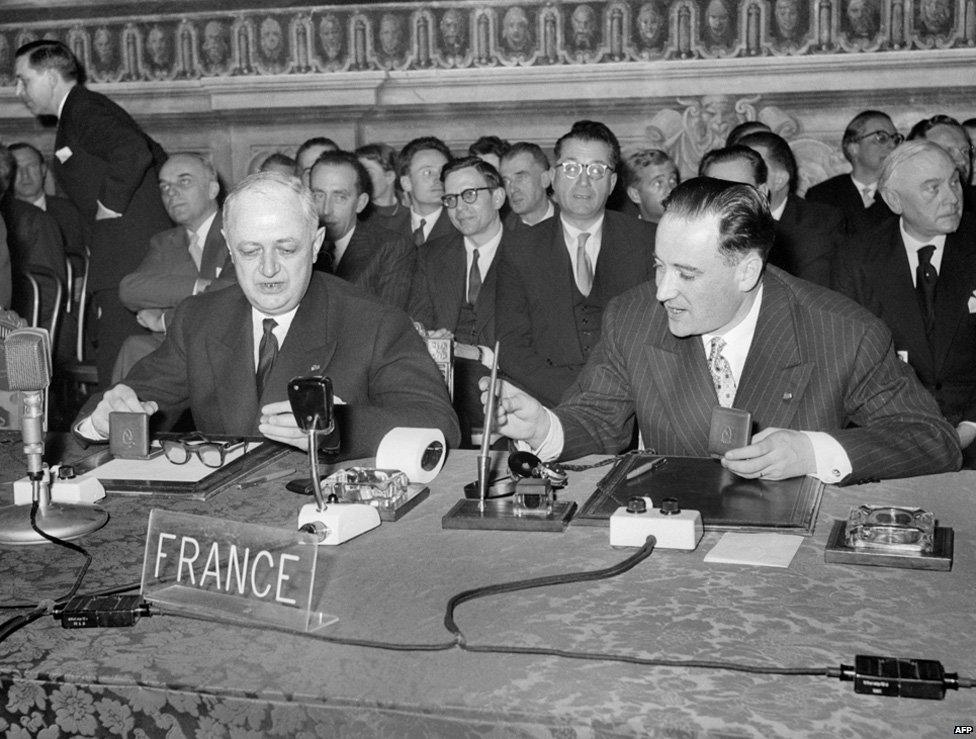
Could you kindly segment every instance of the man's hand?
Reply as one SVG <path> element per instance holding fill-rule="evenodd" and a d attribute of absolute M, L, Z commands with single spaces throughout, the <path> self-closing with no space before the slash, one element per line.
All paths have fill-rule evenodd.
<path fill-rule="evenodd" d="M 106 392 L 90 417 L 95 431 L 103 438 L 109 438 L 109 413 L 114 412 L 142 412 L 152 415 L 158 410 L 158 404 L 154 401 L 141 402 L 134 391 L 123 383 L 115 386 Z"/>
<path fill-rule="evenodd" d="M 299 428 L 288 401 L 280 401 L 262 406 L 259 424 L 259 430 L 266 438 L 293 446 L 304 451 L 308 451 L 308 443 L 307 432 Z"/>
<path fill-rule="evenodd" d="M 816 473 L 816 464 L 813 445 L 808 436 L 798 431 L 773 428 L 767 428 L 755 435 L 750 445 L 727 451 L 721 461 L 723 466 L 741 477 L 779 480 Z"/>
<path fill-rule="evenodd" d="M 164 317 L 164 313 L 163 309 L 142 309 L 137 312 L 136 317 L 138 323 L 149 330 L 158 333 L 165 333 Z"/>
<path fill-rule="evenodd" d="M 965 449 L 976 440 L 976 426 L 971 423 L 961 422 L 957 425 L 956 429 L 959 439 L 961 448 Z"/>
<path fill-rule="evenodd" d="M 537 400 L 505 381 L 498 381 L 496 388 L 498 397 L 495 409 L 494 430 L 512 439 L 526 441 L 532 449 L 538 449 L 546 439 L 550 425 L 549 417 L 544 408 Z M 479 382 L 482 404 L 486 404 L 490 378 L 482 377 Z"/>

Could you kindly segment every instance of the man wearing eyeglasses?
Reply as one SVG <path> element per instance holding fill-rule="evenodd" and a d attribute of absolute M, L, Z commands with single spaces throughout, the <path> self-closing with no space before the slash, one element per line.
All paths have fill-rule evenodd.
<path fill-rule="evenodd" d="M 415 139 L 407 143 L 400 152 L 398 163 L 401 187 L 408 197 L 410 204 L 410 218 L 409 233 L 404 234 L 418 247 L 430 241 L 457 232 L 449 218 L 444 214 L 441 200 L 444 190 L 440 175 L 443 168 L 452 158 L 450 150 L 439 138 L 427 136 Z"/>
<path fill-rule="evenodd" d="M 91 441 L 107 439 L 111 411 L 163 412 L 170 417 L 189 407 L 197 430 L 206 435 L 262 436 L 301 448 L 307 448 L 305 432 L 299 429 L 286 399 L 288 382 L 295 377 L 321 375 L 329 377 L 342 404 L 336 411 L 342 457 L 373 456 L 382 437 L 395 426 L 441 428 L 449 445 L 456 446 L 459 437 L 456 417 L 440 374 L 406 315 L 340 279 L 312 269 L 324 236 L 311 193 L 294 176 L 265 171 L 245 178 L 230 192 L 223 207 L 224 231 L 237 276 L 237 285 L 191 297 L 179 305 L 162 347 L 138 363 L 122 383 L 86 403 L 75 432 Z"/>
<path fill-rule="evenodd" d="M 602 312 L 609 299 L 651 278 L 655 225 L 606 209 L 606 202 L 616 183 L 621 151 L 615 135 L 601 122 L 579 121 L 556 142 L 552 185 L 560 216 L 514 234 L 502 251 L 498 295 L 497 323 L 501 345 L 500 367 L 511 380 L 545 402 L 556 403 L 572 385 L 600 336 Z"/>
<path fill-rule="evenodd" d="M 898 355 L 914 368 L 923 385 L 933 394 L 946 418 L 956 429 L 963 447 L 968 447 L 976 437 L 976 219 L 962 211 L 962 186 L 954 162 L 943 148 L 923 138 L 901 144 L 885 161 L 879 182 L 880 193 L 899 217 L 856 239 L 839 251 L 833 274 L 834 287 L 878 315 L 890 328 Z"/>
<path fill-rule="evenodd" d="M 837 175 L 808 189 L 805 196 L 808 201 L 827 204 L 839 209 L 843 214 L 847 223 L 846 228 L 848 234 L 866 228 L 892 217 L 891 210 L 877 192 L 877 183 L 881 167 L 886 157 L 903 139 L 887 114 L 874 110 L 868 110 L 860 113 L 851 120 L 844 132 L 842 142 L 842 153 L 853 168 L 849 174 Z"/>
<path fill-rule="evenodd" d="M 442 171 L 444 190 L 441 202 L 458 233 L 433 240 L 419 250 L 416 270 L 411 288 L 409 313 L 424 336 L 430 338 L 452 338 L 454 343 L 454 406 L 459 418 L 463 445 L 473 445 L 472 431 L 483 427 L 484 420 L 478 383 L 492 365 L 496 331 L 496 287 L 498 283 L 498 256 L 507 240 L 499 212 L 505 201 L 505 192 L 500 175 L 492 165 L 475 156 L 453 160 Z"/>

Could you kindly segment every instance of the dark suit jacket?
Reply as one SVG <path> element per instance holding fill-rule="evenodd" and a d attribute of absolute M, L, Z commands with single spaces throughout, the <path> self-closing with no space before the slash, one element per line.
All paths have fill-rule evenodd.
<path fill-rule="evenodd" d="M 908 363 L 914 368 L 923 385 L 934 395 L 947 419 L 954 424 L 962 420 L 976 421 L 976 315 L 968 310 L 968 303 L 976 287 L 976 219 L 965 215 L 956 232 L 947 236 L 938 276 L 935 308 L 936 325 L 931 344 L 926 336 L 923 319 L 914 288 L 908 259 L 897 219 L 885 224 L 839 253 L 834 272 L 834 287 L 861 304 L 884 321 L 893 334 L 896 350 L 907 352 Z"/>
<path fill-rule="evenodd" d="M 467 265 L 463 235 L 458 233 L 429 242 L 420 250 L 411 287 L 408 312 L 413 320 L 420 322 L 429 330 L 445 328 L 453 332 L 457 329 L 459 312 L 466 299 L 467 279 Z M 504 235 L 489 269 L 482 277 L 482 284 L 475 305 L 475 337 L 478 345 L 493 347 L 495 339 L 496 290 L 501 252 L 507 239 Z"/>
<path fill-rule="evenodd" d="M 7 235 L 13 288 L 12 307 L 20 314 L 29 318 L 32 307 L 33 292 L 29 288 L 25 273 L 30 272 L 36 276 L 42 295 L 40 315 L 42 323 L 46 326 L 54 310 L 55 279 L 60 280 L 65 290 L 66 271 L 65 256 L 60 231 L 53 217 L 34 205 L 13 197 L 11 192 L 0 203 L 0 210 L 8 228 Z"/>
<path fill-rule="evenodd" d="M 125 380 L 142 400 L 156 400 L 162 411 L 174 419 L 188 406 L 199 431 L 215 434 L 258 435 L 259 410 L 264 404 L 287 399 L 287 383 L 295 376 L 324 375 L 331 378 L 335 394 L 348 405 L 337 410 L 343 457 L 373 456 L 382 436 L 396 426 L 442 428 L 449 445 L 457 446 L 459 431 L 442 376 L 406 315 L 333 276 L 316 273 L 312 279 L 279 352 L 260 400 L 256 393 L 251 307 L 238 285 L 194 296 L 180 304 L 163 346 L 134 367 Z M 78 419 L 89 415 L 101 397 L 100 393 L 89 400 Z"/>
<path fill-rule="evenodd" d="M 370 203 L 358 217 L 360 223 L 368 223 L 399 234 L 406 234 L 410 229 L 410 211 L 409 207 L 399 203 L 395 206 L 380 208 Z"/>
<path fill-rule="evenodd" d="M 959 469 L 961 456 L 955 430 L 944 421 L 934 402 L 907 367 L 896 358 L 889 332 L 877 318 L 844 297 L 768 266 L 757 326 L 736 393 L 735 406 L 752 412 L 755 431 L 771 427 L 828 432 L 844 447 L 854 470 L 844 482 L 926 474 Z M 565 429 L 564 458 L 599 452 L 615 453 L 631 441 L 631 421 L 635 414 L 646 445 L 664 454 L 706 456 L 711 412 L 718 403 L 700 336 L 677 338 L 669 331 L 666 312 L 656 299 L 654 284 L 644 284 L 612 301 L 605 313 L 602 339 L 580 377 L 580 391 L 555 410 Z"/>
<path fill-rule="evenodd" d="M 56 220 L 61 231 L 65 254 L 73 254 L 84 257 L 90 248 L 91 232 L 91 224 L 83 220 L 78 210 L 69 199 L 57 196 L 45 195 L 47 212 Z"/>
<path fill-rule="evenodd" d="M 411 279 L 414 269 L 417 249 L 410 239 L 369 222 L 359 222 L 355 227 L 349 243 L 337 267 L 326 269 L 337 276 L 361 287 L 370 293 L 403 310 L 407 308 Z M 320 254 L 319 263 L 332 262 Z"/>
<path fill-rule="evenodd" d="M 844 237 L 844 220 L 841 212 L 832 207 L 817 203 L 809 203 L 797 196 L 789 195 L 782 216 L 776 224 L 776 236 L 774 245 L 769 255 L 769 262 L 794 275 L 826 287 L 830 285 L 830 273 L 833 256 L 838 244 Z"/>
<path fill-rule="evenodd" d="M 0 309 L 6 309 L 10 307 L 12 296 L 12 281 L 9 249 L 7 243 L 7 231 L 2 218 L 0 218 Z"/>
<path fill-rule="evenodd" d="M 497 325 L 501 345 L 499 363 L 507 378 L 547 404 L 556 404 L 577 377 L 586 360 L 580 342 L 573 309 L 576 290 L 560 218 L 552 218 L 524 231 L 515 232 L 499 253 L 501 259 L 497 298 Z M 653 277 L 654 225 L 611 211 L 606 211 L 600 253 L 597 261 L 590 298 L 602 307 L 613 297 Z"/>
<path fill-rule="evenodd" d="M 150 237 L 172 225 L 163 207 L 158 187 L 158 171 L 166 156 L 160 146 L 145 134 L 126 112 L 107 97 L 78 85 L 69 92 L 59 121 L 55 145 L 54 173 L 61 187 L 85 220 L 92 223 L 92 257 L 88 289 L 95 291 L 116 287 L 122 277 L 136 269 L 147 251 Z M 123 217 L 96 221 L 97 201 L 113 211 L 121 213 Z"/>
<path fill-rule="evenodd" d="M 503 219 L 504 228 L 510 233 L 518 231 L 526 230 L 533 227 L 523 222 L 520 216 L 513 211 L 509 211 Z M 554 203 L 554 213 L 552 218 L 559 218 L 559 206 Z M 534 225 L 539 225 L 549 219 L 545 219 Z"/>
<path fill-rule="evenodd" d="M 868 209 L 864 208 L 861 194 L 853 183 L 850 174 L 842 174 L 833 177 L 808 189 L 804 197 L 808 202 L 830 205 L 840 210 L 845 218 L 846 232 L 855 233 L 866 230 L 890 218 L 894 215 L 878 191 L 875 196 L 874 202 Z"/>
<path fill-rule="evenodd" d="M 136 270 L 123 278 L 119 286 L 119 296 L 122 303 L 133 312 L 150 308 L 167 310 L 165 321 L 170 326 L 173 309 L 183 300 L 191 295 L 197 279 L 206 279 L 212 282 L 208 289 L 219 289 L 234 283 L 236 279 L 235 271 L 221 230 L 222 224 L 221 214 L 218 210 L 205 241 L 199 271 L 188 251 L 188 235 L 185 227 L 178 226 L 154 235 L 150 241 L 149 252 Z"/>
<path fill-rule="evenodd" d="M 440 213 L 429 233 L 427 238 L 424 243 L 425 245 L 435 240 L 458 232 L 450 220 L 446 207 L 441 209 Z M 408 217 L 401 233 L 413 243 L 413 235 L 411 227 L 411 221 L 408 210 Z"/>

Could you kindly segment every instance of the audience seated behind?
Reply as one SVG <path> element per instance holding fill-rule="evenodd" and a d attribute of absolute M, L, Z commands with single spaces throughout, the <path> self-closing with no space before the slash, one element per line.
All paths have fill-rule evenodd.
<path fill-rule="evenodd" d="M 899 217 L 859 236 L 838 253 L 833 273 L 834 288 L 860 303 L 885 322 L 893 335 L 895 351 L 912 367 L 923 385 L 932 393 L 946 419 L 955 426 L 963 447 L 969 447 L 976 434 L 976 218 L 962 212 L 961 185 L 953 161 L 941 147 L 922 138 L 898 146 L 883 165 L 879 182 L 882 197 Z M 924 251 L 931 251 L 929 261 L 932 271 L 926 274 Z M 932 294 L 925 295 L 925 284 L 931 284 Z"/>
<path fill-rule="evenodd" d="M 172 320 L 174 309 L 183 299 L 207 290 L 224 288 L 236 280 L 222 231 L 222 221 L 217 202 L 220 187 L 214 167 L 205 157 L 194 153 L 182 153 L 171 156 L 159 171 L 159 187 L 163 203 L 170 218 L 178 225 L 152 237 L 147 255 L 137 269 L 123 278 L 119 287 L 119 296 L 122 303 L 135 314 L 139 323 L 151 333 L 127 337 L 115 364 L 112 381 L 119 382 L 136 362 L 159 347 Z"/>
<path fill-rule="evenodd" d="M 533 226 L 556 215 L 558 209 L 550 198 L 552 178 L 549 160 L 537 144 L 522 141 L 511 145 L 501 158 L 499 170 L 506 192 L 509 212 L 503 216 L 504 225 L 509 232 Z"/>
<path fill-rule="evenodd" d="M 307 188 L 310 182 L 311 169 L 316 160 L 325 152 L 339 150 L 338 146 L 332 139 L 322 136 L 317 136 L 306 140 L 298 147 L 295 157 L 295 174 Z"/>
<path fill-rule="evenodd" d="M 360 215 L 360 220 L 367 221 L 399 234 L 404 234 L 409 231 L 410 215 L 410 207 L 405 204 L 399 182 L 396 151 L 389 145 L 381 143 L 372 143 L 359 147 L 355 152 L 361 164 L 366 168 L 372 185 L 370 202 Z"/>
<path fill-rule="evenodd" d="M 665 152 L 655 149 L 640 149 L 627 156 L 622 163 L 623 179 L 628 198 L 638 209 L 638 214 L 641 219 L 656 224 L 663 214 L 664 202 L 670 193 L 680 182 L 680 176 L 676 165 Z"/>
<path fill-rule="evenodd" d="M 445 208 L 458 233 L 436 239 L 420 248 L 410 294 L 409 312 L 424 337 L 452 338 L 454 342 L 454 403 L 461 429 L 461 444 L 473 446 L 472 432 L 483 429 L 484 417 L 480 399 L 479 379 L 488 374 L 494 358 L 493 350 L 496 337 L 495 313 L 500 254 L 507 247 L 508 235 L 501 222 L 500 209 L 505 196 L 500 176 L 495 168 L 481 158 L 470 156 L 450 162 L 442 172 Z"/>
<path fill-rule="evenodd" d="M 600 122 L 580 121 L 556 142 L 553 187 L 560 214 L 529 229 L 514 231 L 512 242 L 502 250 L 498 287 L 496 324 L 501 344 L 500 369 L 516 384 L 550 404 L 555 404 L 572 386 L 599 337 L 603 309 L 611 298 L 651 278 L 655 226 L 606 209 L 606 201 L 616 181 L 620 158 L 619 145 L 613 133 Z"/>
<path fill-rule="evenodd" d="M 441 428 L 450 446 L 458 445 L 457 422 L 443 380 L 405 314 L 378 301 L 334 276 L 313 272 L 313 264 L 324 237 L 312 196 L 293 175 L 265 172 L 247 177 L 229 193 L 223 209 L 224 227 L 238 282 L 226 289 L 194 296 L 180 303 L 162 346 L 135 366 L 123 383 L 90 400 L 82 410 L 74 429 L 86 439 L 107 439 L 109 413 L 115 410 L 163 412 L 172 417 L 189 407 L 198 430 L 205 433 L 260 435 L 306 449 L 305 434 L 298 427 L 285 394 L 290 378 L 318 373 L 330 377 L 341 406 L 337 412 L 343 456 L 371 456 L 385 433 L 398 425 Z"/>
<path fill-rule="evenodd" d="M 321 155 L 311 169 L 311 189 L 326 236 L 315 266 L 316 270 L 328 272 L 359 286 L 375 296 L 402 310 L 406 308 L 417 249 L 407 237 L 367 222 L 360 222 L 357 218 L 369 202 L 371 182 L 367 171 L 354 153 L 341 151 L 328 151 Z"/>
<path fill-rule="evenodd" d="M 913 126 L 906 140 L 926 139 L 942 147 L 949 155 L 958 171 L 962 185 L 963 201 L 963 212 L 968 213 L 976 213 L 976 186 L 971 185 L 973 148 L 969 135 L 964 126 L 951 116 L 940 114 L 920 121 Z"/>
<path fill-rule="evenodd" d="M 452 159 L 451 152 L 441 140 L 435 137 L 427 136 L 414 139 L 405 145 L 398 156 L 398 163 L 401 187 L 410 201 L 410 221 L 402 235 L 409 237 L 418 248 L 429 241 L 457 232 L 444 211 L 440 198 L 445 193 L 440 178 L 441 169 Z"/>

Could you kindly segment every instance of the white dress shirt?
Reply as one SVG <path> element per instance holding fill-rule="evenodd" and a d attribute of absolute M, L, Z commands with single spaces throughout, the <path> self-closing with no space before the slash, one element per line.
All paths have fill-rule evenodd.
<path fill-rule="evenodd" d="M 410 212 L 411 222 L 411 233 L 415 232 L 420 225 L 422 219 L 424 223 L 423 233 L 425 242 L 429 237 L 430 233 L 434 225 L 441 215 L 443 206 L 423 217 L 411 208 Z"/>
<path fill-rule="evenodd" d="M 919 265 L 918 250 L 927 245 L 932 245 L 936 248 L 931 258 L 931 263 L 937 273 L 941 273 L 941 264 L 945 247 L 946 235 L 942 234 L 924 241 L 919 241 L 907 233 L 904 226 L 904 218 L 899 221 L 901 236 L 908 258 L 912 283 L 916 286 L 916 272 Z"/>
<path fill-rule="evenodd" d="M 579 290 L 580 286 L 577 280 L 577 260 L 578 238 L 581 233 L 590 233 L 585 245 L 585 251 L 590 260 L 594 277 L 597 269 L 597 260 L 600 252 L 602 241 L 602 230 L 605 217 L 602 212 L 598 219 L 586 229 L 580 229 L 570 224 L 564 219 L 560 218 L 565 244 L 570 257 L 574 279 Z"/>

